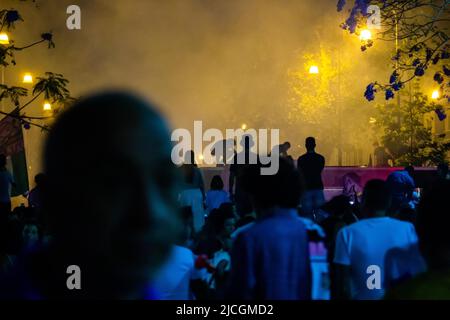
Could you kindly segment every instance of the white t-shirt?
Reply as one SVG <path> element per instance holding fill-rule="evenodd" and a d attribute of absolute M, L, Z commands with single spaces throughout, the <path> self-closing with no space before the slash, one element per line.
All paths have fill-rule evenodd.
<path fill-rule="evenodd" d="M 162 267 L 154 278 L 153 285 L 159 295 L 161 300 L 191 300 L 190 285 L 190 281 L 193 277 L 194 269 L 194 255 L 191 250 L 180 246 L 174 246 L 171 254 L 166 262 Z"/>
<path fill-rule="evenodd" d="M 179 196 L 179 202 L 180 206 L 190 206 L 192 210 L 193 214 L 193 224 L 195 232 L 199 232 L 203 226 L 205 222 L 205 212 L 203 206 L 203 196 L 200 189 L 188 189 L 181 192 Z"/>
<path fill-rule="evenodd" d="M 206 208 L 207 206 L 208 214 L 211 210 L 215 209 L 218 209 L 223 203 L 230 202 L 229 193 L 223 190 L 211 190 L 207 192 L 206 197 Z"/>
<path fill-rule="evenodd" d="M 224 270 L 226 271 L 230 271 L 231 263 L 231 258 L 228 252 L 224 251 L 222 249 L 214 253 L 213 257 L 210 261 L 211 265 L 216 268 L 224 259 L 227 263 Z M 215 289 L 216 287 L 215 279 L 213 279 L 213 274 L 211 273 L 205 273 L 205 275 L 203 279 L 207 282 L 210 288 Z"/>
<path fill-rule="evenodd" d="M 414 226 L 410 223 L 386 217 L 365 219 L 343 228 L 339 231 L 336 241 L 334 263 L 351 266 L 352 294 L 352 299 L 381 299 L 388 284 L 396 280 L 414 275 L 423 271 L 425 267 L 417 246 L 418 241 Z M 374 287 L 377 272 L 375 267 L 379 269 L 380 288 Z"/>

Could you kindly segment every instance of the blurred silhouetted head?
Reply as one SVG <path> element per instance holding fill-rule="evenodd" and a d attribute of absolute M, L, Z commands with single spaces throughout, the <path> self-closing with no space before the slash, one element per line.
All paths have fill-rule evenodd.
<path fill-rule="evenodd" d="M 30 247 L 36 244 L 39 240 L 40 235 L 39 234 L 39 229 L 37 225 L 33 223 L 25 223 L 22 230 L 22 236 L 23 242 L 26 247 Z"/>
<path fill-rule="evenodd" d="M 316 142 L 314 137 L 307 137 L 305 141 L 305 146 L 307 150 L 308 151 L 312 151 L 314 150 L 316 146 Z"/>
<path fill-rule="evenodd" d="M 221 212 L 222 212 L 228 215 L 228 214 L 236 216 L 236 212 L 235 207 L 232 202 L 225 202 L 221 204 L 219 208 Z"/>
<path fill-rule="evenodd" d="M 413 177 L 414 173 L 415 170 L 413 166 L 407 166 L 403 169 L 407 172 L 408 172 L 409 176 Z"/>
<path fill-rule="evenodd" d="M 229 236 L 234 230 L 235 221 L 235 217 L 234 213 L 227 210 L 223 210 L 221 209 L 212 209 L 208 217 L 208 223 L 213 231 L 214 236 L 222 235 Z"/>
<path fill-rule="evenodd" d="M 44 173 L 40 173 L 36 175 L 35 174 L 34 180 L 37 186 L 41 186 L 45 184 L 46 179 L 46 175 Z"/>
<path fill-rule="evenodd" d="M 322 207 L 322 209 L 334 216 L 340 217 L 350 213 L 352 212 L 352 207 L 350 203 L 350 198 L 344 195 L 339 195 L 334 197 Z"/>
<path fill-rule="evenodd" d="M 347 183 L 359 184 L 357 185 L 361 184 L 361 178 L 357 173 L 353 172 L 347 172 L 343 177 L 343 182 L 344 186 Z"/>
<path fill-rule="evenodd" d="M 216 175 L 212 177 L 210 188 L 211 186 L 211 190 L 223 190 L 224 186 L 224 184 L 222 178 L 218 175 Z"/>
<path fill-rule="evenodd" d="M 262 209 L 274 207 L 276 206 L 284 208 L 294 208 L 298 207 L 301 196 L 303 192 L 303 185 L 300 173 L 289 161 L 283 158 L 280 158 L 279 169 L 275 175 L 261 175 L 261 167 L 268 166 L 259 164 L 249 165 L 245 170 L 243 174 L 243 183 L 244 187 L 250 195 L 253 203 L 256 209 Z"/>
<path fill-rule="evenodd" d="M 114 296 L 130 295 L 143 285 L 165 258 L 174 239 L 179 226 L 176 218 L 177 172 L 171 161 L 171 146 L 168 128 L 153 106 L 130 94 L 112 92 L 86 98 L 77 103 L 58 118 L 50 133 L 46 144 L 44 162 L 48 188 L 45 189 L 44 205 L 49 215 L 50 229 L 56 247 L 66 251 L 71 264 L 78 264 L 83 272 L 84 292 L 99 290 Z"/>
<path fill-rule="evenodd" d="M 391 199 L 390 193 L 385 181 L 377 179 L 374 179 L 367 182 L 364 188 L 362 199 L 362 209 L 364 213 L 369 216 L 381 216 L 386 215 L 386 210 L 390 207 Z"/>

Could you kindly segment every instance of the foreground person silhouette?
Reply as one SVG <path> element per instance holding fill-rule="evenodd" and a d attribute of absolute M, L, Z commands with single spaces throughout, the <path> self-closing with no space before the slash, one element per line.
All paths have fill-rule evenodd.
<path fill-rule="evenodd" d="M 47 187 L 44 196 L 44 208 L 48 216 L 51 239 L 49 245 L 38 253 L 29 256 L 17 287 L 19 298 L 34 299 L 58 298 L 69 299 L 132 299 L 149 298 L 151 290 L 147 286 L 149 279 L 164 260 L 170 249 L 178 228 L 178 222 L 176 218 L 177 174 L 170 158 L 171 148 L 169 133 L 163 120 L 153 108 L 140 99 L 124 93 L 107 93 L 88 98 L 78 103 L 66 112 L 57 120 L 48 137 L 44 158 Z M 77 265 L 81 271 L 81 289 L 68 289 L 68 284 L 74 284 L 66 268 L 71 265 Z"/>
<path fill-rule="evenodd" d="M 385 297 L 385 299 L 391 300 L 450 300 L 450 239 L 448 229 L 450 218 L 448 214 L 448 200 L 450 197 L 450 180 L 437 180 L 424 195 L 418 207 L 418 212 L 417 227 L 419 239 L 420 249 L 427 263 L 427 271 L 404 283 L 392 289 Z"/>
<path fill-rule="evenodd" d="M 243 174 L 244 187 L 249 196 L 259 218 L 253 224 L 238 234 L 232 246 L 230 283 L 227 292 L 227 299 L 255 300 L 309 300 L 311 296 L 311 276 L 307 230 L 304 222 L 298 215 L 297 209 L 303 190 L 301 175 L 287 159 L 280 158 L 279 169 L 275 175 L 261 175 L 262 164 L 249 165 L 245 168 Z"/>

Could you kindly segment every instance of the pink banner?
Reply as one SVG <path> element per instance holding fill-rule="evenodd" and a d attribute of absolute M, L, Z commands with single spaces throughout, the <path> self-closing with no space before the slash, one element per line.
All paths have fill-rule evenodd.
<path fill-rule="evenodd" d="M 20 120 L 9 116 L 7 116 L 0 121 L 0 153 L 9 156 L 14 155 L 24 150 L 24 143 L 22 134 L 22 130 Z"/>
<path fill-rule="evenodd" d="M 342 190 L 344 183 L 344 177 L 347 176 L 356 181 L 362 188 L 366 182 L 372 179 L 380 179 L 385 180 L 391 172 L 404 169 L 400 167 L 339 167 L 326 167 L 322 173 L 322 177 L 325 189 L 336 190 Z M 204 176 L 206 190 L 209 189 L 211 179 L 215 175 L 220 175 L 224 182 L 225 187 L 224 189 L 228 191 L 228 183 L 229 171 L 228 167 L 205 167 L 201 168 Z M 427 167 L 416 167 L 414 177 L 417 186 L 420 187 L 433 175 L 436 169 Z"/>

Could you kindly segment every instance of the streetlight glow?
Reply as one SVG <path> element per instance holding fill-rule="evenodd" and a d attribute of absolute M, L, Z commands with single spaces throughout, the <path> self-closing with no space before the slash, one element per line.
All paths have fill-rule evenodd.
<path fill-rule="evenodd" d="M 4 33 L 0 33 L 0 44 L 4 45 L 8 45 L 9 43 L 9 38 L 7 34 L 3 32 Z"/>
<path fill-rule="evenodd" d="M 434 90 L 432 93 L 431 97 L 434 101 L 435 100 L 439 99 L 440 95 L 439 90 Z"/>
<path fill-rule="evenodd" d="M 27 83 L 28 84 L 33 83 L 33 77 L 30 73 L 26 73 L 23 78 L 23 83 Z"/>
<path fill-rule="evenodd" d="M 247 125 L 245 123 L 243 124 L 242 124 L 241 128 L 242 130 L 246 130 L 247 129 Z"/>
<path fill-rule="evenodd" d="M 319 69 L 318 66 L 314 65 L 309 68 L 309 73 L 312 74 L 317 74 L 319 73 Z"/>
<path fill-rule="evenodd" d="M 43 110 L 46 111 L 51 111 L 52 109 L 52 107 L 50 103 L 49 102 L 45 102 L 43 106 Z"/>
<path fill-rule="evenodd" d="M 372 37 L 371 31 L 367 29 L 363 29 L 360 34 L 360 40 L 362 41 L 366 41 L 371 39 Z"/>

